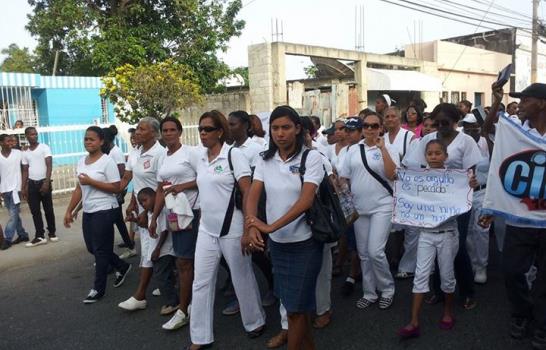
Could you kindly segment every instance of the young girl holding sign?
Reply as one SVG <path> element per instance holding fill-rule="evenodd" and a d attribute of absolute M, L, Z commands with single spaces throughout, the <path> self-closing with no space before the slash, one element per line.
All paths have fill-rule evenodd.
<path fill-rule="evenodd" d="M 454 326 L 453 308 L 454 294 L 456 283 L 454 271 L 454 260 L 459 247 L 457 220 L 455 216 L 435 228 L 421 228 L 417 251 L 417 263 L 413 286 L 413 298 L 411 319 L 410 323 L 398 331 L 399 336 L 403 338 L 417 337 L 420 335 L 419 316 L 425 293 L 429 292 L 429 276 L 437 256 L 441 282 L 441 288 L 445 295 L 444 313 L 439 323 L 440 329 L 449 330 Z M 429 169 L 441 169 L 446 168 L 444 164 L 448 156 L 446 144 L 434 138 L 425 145 L 425 156 Z M 475 179 L 474 176 L 469 183 L 471 187 Z"/>

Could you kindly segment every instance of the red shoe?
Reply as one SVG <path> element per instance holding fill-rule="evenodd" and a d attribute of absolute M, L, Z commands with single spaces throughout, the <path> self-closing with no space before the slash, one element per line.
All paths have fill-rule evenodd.
<path fill-rule="evenodd" d="M 450 330 L 454 327 L 455 321 L 454 317 L 453 319 L 452 317 L 451 321 L 448 321 L 440 320 L 439 324 L 439 328 L 443 330 Z"/>
<path fill-rule="evenodd" d="M 420 336 L 420 329 L 419 327 L 415 327 L 411 326 L 408 328 L 409 327 L 404 327 L 398 330 L 398 334 L 401 338 L 406 339 L 418 337 Z"/>

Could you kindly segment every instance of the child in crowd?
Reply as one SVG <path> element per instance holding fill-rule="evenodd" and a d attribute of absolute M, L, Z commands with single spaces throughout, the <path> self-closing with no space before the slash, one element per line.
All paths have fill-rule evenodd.
<path fill-rule="evenodd" d="M 161 296 L 165 297 L 166 303 L 161 310 L 161 315 L 167 315 L 176 311 L 178 302 L 174 287 L 175 283 L 175 278 L 173 272 L 175 268 L 175 259 L 172 241 L 172 237 L 167 229 L 166 209 L 164 208 L 157 219 L 157 230 L 158 234 L 151 236 L 151 234 L 142 234 L 140 238 L 141 246 L 140 278 L 137 290 L 132 297 L 117 306 L 128 311 L 133 311 L 146 308 L 147 304 L 146 297 L 146 292 L 151 279 L 153 275 L 159 287 Z M 138 221 L 139 226 L 147 228 L 153 214 L 156 194 L 154 190 L 148 187 L 144 187 L 138 194 L 137 199 L 146 212 L 147 220 L 133 217 L 127 219 L 131 221 Z"/>
<path fill-rule="evenodd" d="M 449 220 L 434 228 L 421 228 L 417 251 L 417 263 L 413 286 L 413 298 L 410 323 L 397 332 L 401 338 L 419 337 L 420 333 L 419 316 L 425 293 L 429 292 L 429 280 L 436 257 L 438 261 L 442 290 L 445 294 L 445 301 L 443 315 L 439 323 L 440 329 L 449 330 L 453 328 L 455 321 L 453 315 L 454 294 L 456 283 L 454 271 L 454 260 L 459 247 L 457 222 L 456 217 L 451 217 Z M 425 151 L 425 156 L 429 169 L 445 169 L 444 163 L 448 157 L 446 145 L 439 140 L 433 139 L 426 144 Z M 476 180 L 472 177 L 469 185 L 472 186 Z"/>

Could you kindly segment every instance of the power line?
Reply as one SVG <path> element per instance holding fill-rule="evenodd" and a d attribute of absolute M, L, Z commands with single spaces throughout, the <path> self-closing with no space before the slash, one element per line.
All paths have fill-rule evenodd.
<path fill-rule="evenodd" d="M 440 1 L 451 4 L 456 7 L 466 10 L 470 9 L 480 11 L 478 12 L 483 12 L 484 10 L 483 8 L 479 8 L 464 4 L 458 3 L 454 1 L 448 0 L 438 0 Z M 496 12 L 490 11 L 489 13 L 490 15 L 499 16 L 502 18 L 506 18 L 513 19 L 519 22 L 523 22 L 528 23 L 528 19 L 524 19 L 510 16 L 505 14 L 501 14 Z"/>
<path fill-rule="evenodd" d="M 470 25 L 473 26 L 477 24 L 475 23 L 466 21 L 456 18 L 450 17 L 436 13 L 427 11 L 420 8 L 416 8 L 405 5 L 391 1 L 387 0 L 378 0 L 380 1 L 394 5 L 404 8 L 427 14 L 457 22 Z M 498 30 L 496 29 L 491 27 L 485 26 L 480 23 L 478 26 L 485 29 L 492 30 Z M 502 25 L 498 24 L 496 24 L 500 26 Z"/>
<path fill-rule="evenodd" d="M 436 11 L 443 13 L 452 14 L 451 12 L 425 5 L 421 3 L 417 3 L 412 1 L 406 0 L 399 0 L 399 1 L 410 4 L 416 6 L 420 6 L 431 10 Z M 486 23 L 496 25 L 504 26 L 506 24 L 500 24 L 496 22 L 485 20 L 485 17 L 480 20 L 480 19 L 460 14 L 457 16 L 467 19 L 477 21 L 479 21 L 481 25 L 481 23 Z M 509 27 L 513 27 L 515 26 L 511 26 Z"/>
<path fill-rule="evenodd" d="M 456 66 L 466 50 L 468 46 L 464 45 L 452 68 L 448 71 L 448 73 L 442 82 L 442 87 L 449 77 L 452 71 Z M 491 9 L 491 6 L 494 4 L 495 0 L 491 0 L 487 9 L 482 18 L 482 21 L 488 14 Z M 479 26 L 481 22 L 476 27 L 474 31 L 475 35 L 478 30 Z"/>
<path fill-rule="evenodd" d="M 512 14 L 518 15 L 525 18 L 529 20 L 529 21 L 532 20 L 532 17 L 523 13 L 515 11 L 515 10 L 505 7 L 501 5 L 494 5 L 493 7 L 498 10 L 505 11 L 506 11 Z M 481 0 L 470 0 L 476 3 L 484 5 L 488 5 L 489 4 L 485 1 Z"/>

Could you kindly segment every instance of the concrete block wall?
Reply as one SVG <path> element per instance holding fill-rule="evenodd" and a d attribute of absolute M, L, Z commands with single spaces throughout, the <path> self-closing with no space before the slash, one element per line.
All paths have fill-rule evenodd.
<path fill-rule="evenodd" d="M 248 52 L 250 104 L 249 110 L 253 113 L 266 112 L 270 112 L 273 108 L 273 68 L 271 44 L 267 43 L 263 43 L 249 46 Z"/>

